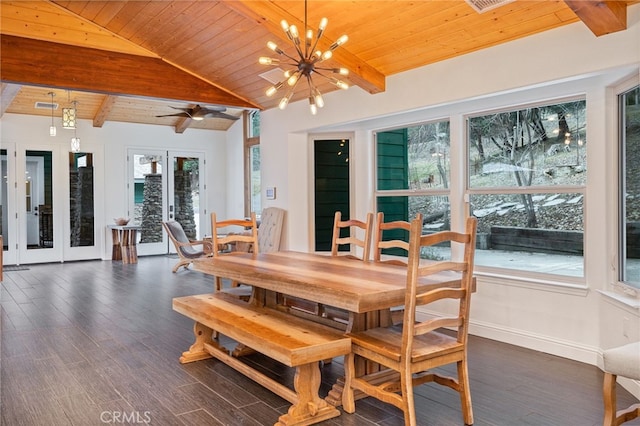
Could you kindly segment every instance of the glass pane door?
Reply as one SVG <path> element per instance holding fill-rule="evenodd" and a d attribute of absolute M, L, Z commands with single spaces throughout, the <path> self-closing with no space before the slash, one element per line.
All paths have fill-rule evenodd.
<path fill-rule="evenodd" d="M 172 174 L 169 179 L 169 208 L 168 217 L 175 220 L 181 224 L 187 236 L 193 240 L 201 239 L 205 235 L 207 227 L 205 204 L 203 200 L 204 194 L 204 183 L 202 170 L 204 166 L 203 154 L 169 152 L 168 156 Z M 172 252 L 173 247 L 169 247 Z"/>
<path fill-rule="evenodd" d="M 70 195 L 69 199 L 70 203 L 69 211 L 70 235 L 70 247 L 95 246 L 94 201 L 94 188 L 93 157 L 93 153 L 79 153 L 69 152 L 69 185 Z"/>
<path fill-rule="evenodd" d="M 129 224 L 134 224 L 140 226 L 139 238 L 137 250 L 139 255 L 158 254 L 165 254 L 168 240 L 163 230 L 162 222 L 166 217 L 167 206 L 166 191 L 167 185 L 165 172 L 166 166 L 166 151 L 141 150 L 129 150 L 129 207 L 128 212 Z"/>
<path fill-rule="evenodd" d="M 3 261 L 6 263 L 15 263 L 15 252 L 9 248 L 15 247 L 15 241 L 12 241 L 15 235 L 10 235 L 8 222 L 9 216 L 9 194 L 8 190 L 9 186 L 9 178 L 13 175 L 9 174 L 7 151 L 6 149 L 1 149 L 0 152 L 0 234 L 3 238 L 3 245 L 0 249 L 4 251 Z M 11 256 L 9 255 L 9 251 L 13 252 Z"/>
<path fill-rule="evenodd" d="M 23 181 L 18 180 L 18 221 L 20 225 L 19 236 L 19 262 L 24 263 L 30 263 L 56 261 L 61 260 L 62 246 L 61 235 L 55 231 L 61 229 L 56 225 L 57 207 L 54 201 L 54 169 L 57 162 L 58 155 L 55 150 L 43 149 L 28 149 L 19 154 L 17 163 L 21 165 L 17 171 L 18 175 L 24 177 Z"/>

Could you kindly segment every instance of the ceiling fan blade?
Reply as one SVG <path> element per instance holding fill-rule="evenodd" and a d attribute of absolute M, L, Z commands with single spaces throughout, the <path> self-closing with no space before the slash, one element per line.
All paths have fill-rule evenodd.
<path fill-rule="evenodd" d="M 155 117 L 172 117 L 174 116 L 191 118 L 196 120 L 204 118 L 217 118 L 233 120 L 237 120 L 240 118 L 223 112 L 228 108 L 220 106 L 203 107 L 197 105 L 193 108 L 185 108 L 170 106 L 169 107 L 183 112 L 173 114 L 161 115 Z"/>
<path fill-rule="evenodd" d="M 186 113 L 190 113 L 192 110 L 192 108 L 187 108 L 179 107 L 169 106 L 170 108 L 182 111 Z"/>
<path fill-rule="evenodd" d="M 240 118 L 235 116 L 221 112 L 213 111 L 209 112 L 204 116 L 207 118 L 217 118 L 233 120 L 237 120 Z"/>
<path fill-rule="evenodd" d="M 190 117 L 190 115 L 186 112 L 183 112 L 179 113 L 163 115 L 160 115 L 154 116 L 158 118 L 163 117 L 176 117 L 174 116 L 181 117 Z"/>

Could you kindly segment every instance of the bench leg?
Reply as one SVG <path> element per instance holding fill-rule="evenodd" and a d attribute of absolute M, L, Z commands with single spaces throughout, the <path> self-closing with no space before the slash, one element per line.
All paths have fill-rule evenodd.
<path fill-rule="evenodd" d="M 210 328 L 198 322 L 194 322 L 194 330 L 195 342 L 191 346 L 188 351 L 182 353 L 182 355 L 179 360 L 181 364 L 212 358 L 212 356 L 205 348 L 205 344 L 211 345 L 224 352 L 228 352 L 224 347 L 220 346 L 217 342 L 213 340 L 213 335 L 214 331 Z"/>
<path fill-rule="evenodd" d="M 286 414 L 281 416 L 275 426 L 309 425 L 317 423 L 340 415 L 340 411 L 328 403 L 318 395 L 321 379 L 319 366 L 317 362 L 297 366 L 294 381 L 294 386 L 298 400 L 291 406 Z"/>

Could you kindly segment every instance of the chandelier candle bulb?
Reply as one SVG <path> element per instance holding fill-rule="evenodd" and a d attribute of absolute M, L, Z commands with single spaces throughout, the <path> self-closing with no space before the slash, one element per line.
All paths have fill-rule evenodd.
<path fill-rule="evenodd" d="M 324 105 L 324 101 L 322 95 L 316 87 L 315 92 L 315 102 L 318 108 L 322 108 Z"/>
<path fill-rule="evenodd" d="M 262 65 L 276 65 L 280 63 L 279 59 L 272 58 L 266 57 L 260 57 L 259 59 L 259 63 Z"/>
<path fill-rule="evenodd" d="M 282 87 L 283 83 L 282 81 L 275 85 L 268 88 L 265 94 L 269 97 L 273 96 L 277 91 L 278 89 Z"/>
<path fill-rule="evenodd" d="M 328 23 L 328 19 L 325 17 L 323 17 L 320 22 L 318 34 L 318 38 L 320 38 Z"/>
<path fill-rule="evenodd" d="M 294 86 L 297 82 L 300 75 L 300 71 L 298 71 L 296 72 L 288 78 L 287 82 L 289 86 Z"/>
<path fill-rule="evenodd" d="M 316 115 L 317 113 L 317 108 L 315 98 L 312 96 L 309 97 L 310 110 L 312 115 Z"/>

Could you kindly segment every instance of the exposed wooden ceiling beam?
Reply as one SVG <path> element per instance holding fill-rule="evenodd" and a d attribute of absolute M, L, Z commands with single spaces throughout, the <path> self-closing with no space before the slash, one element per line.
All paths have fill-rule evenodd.
<path fill-rule="evenodd" d="M 283 19 L 287 20 L 290 24 L 294 24 L 300 28 L 304 28 L 304 24 L 299 18 L 292 15 L 286 11 L 279 8 L 275 8 L 272 3 L 267 1 L 243 0 L 225 2 L 226 6 L 264 26 L 274 36 L 286 43 L 290 43 L 283 31 L 280 22 Z M 343 46 L 333 52 L 333 58 L 344 67 L 350 70 L 349 79 L 352 83 L 373 94 L 385 91 L 386 85 L 385 76 L 379 71 L 350 52 Z"/>
<path fill-rule="evenodd" d="M 622 1 L 577 0 L 565 0 L 565 2 L 591 31 L 597 36 L 601 36 L 611 33 L 625 30 L 627 27 L 627 4 Z"/>
<path fill-rule="evenodd" d="M 2 117 L 6 110 L 11 104 L 18 93 L 22 85 L 14 84 L 1 84 L 0 105 L 0 117 Z"/>
<path fill-rule="evenodd" d="M 24 83 L 84 91 L 90 91 L 121 95 L 127 95 L 176 100 L 244 108 L 258 108 L 258 106 L 230 94 L 194 76 L 168 64 L 160 59 L 72 46 L 4 35 L 0 35 L 2 80 L 6 82 Z"/>
<path fill-rule="evenodd" d="M 107 95 L 102 102 L 97 112 L 94 117 L 93 122 L 93 126 L 96 127 L 101 128 L 108 117 L 118 97 L 113 95 Z"/>

